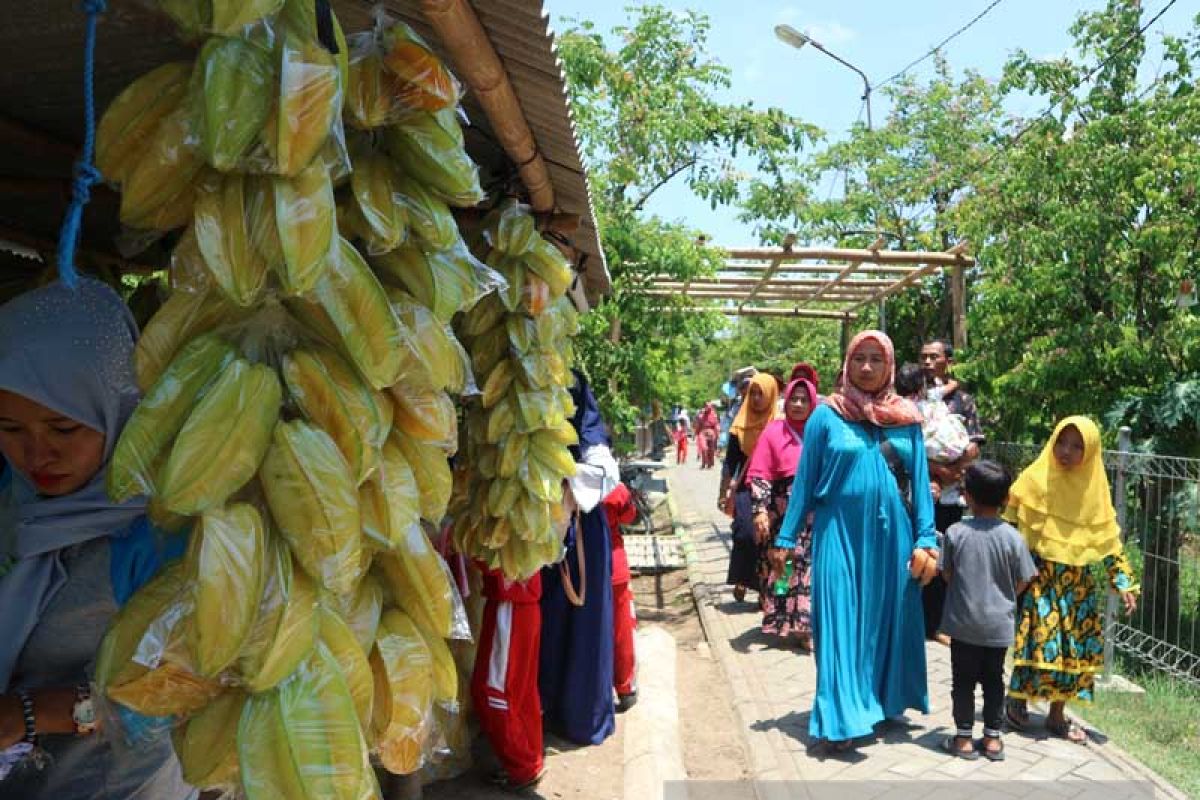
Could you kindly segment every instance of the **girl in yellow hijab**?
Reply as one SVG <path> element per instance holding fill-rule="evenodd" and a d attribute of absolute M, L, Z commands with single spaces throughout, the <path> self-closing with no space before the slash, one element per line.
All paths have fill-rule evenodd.
<path fill-rule="evenodd" d="M 1102 560 L 1112 589 L 1121 594 L 1127 614 L 1135 610 L 1137 586 L 1125 556 L 1102 457 L 1100 430 L 1093 421 L 1080 415 L 1062 419 L 1036 461 L 1023 471 L 1011 488 L 1005 517 L 1019 528 L 1031 551 L 1040 572 L 1021 597 L 1007 710 L 1009 724 L 1020 730 L 1028 725 L 1027 699 L 1050 701 L 1050 710 L 1045 723 L 1049 732 L 1073 742 L 1083 743 L 1087 737 L 1078 724 L 1065 717 L 1066 701 L 1092 702 L 1095 675 L 1103 669 L 1102 593 L 1097 591 L 1089 565 Z"/>

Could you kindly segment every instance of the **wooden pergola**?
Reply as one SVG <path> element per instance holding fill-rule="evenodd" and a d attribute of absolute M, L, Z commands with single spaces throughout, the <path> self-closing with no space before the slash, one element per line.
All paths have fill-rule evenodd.
<path fill-rule="evenodd" d="M 725 248 L 725 264 L 713 275 L 684 281 L 668 276 L 654 276 L 647 294 L 655 297 L 693 299 L 692 305 L 672 308 L 697 313 L 720 313 L 732 316 L 786 317 L 841 320 L 844 340 L 852 323 L 863 309 L 878 304 L 940 270 L 950 270 L 953 316 L 953 338 L 956 348 L 966 345 L 964 270 L 975 265 L 975 259 L 965 253 L 969 243 L 964 241 L 944 252 L 884 250 L 882 237 L 868 249 L 795 247 L 795 236 L 789 235 L 780 247 Z"/>

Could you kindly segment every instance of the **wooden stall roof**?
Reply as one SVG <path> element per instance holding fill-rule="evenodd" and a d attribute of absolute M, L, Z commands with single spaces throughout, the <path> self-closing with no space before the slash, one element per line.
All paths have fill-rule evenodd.
<path fill-rule="evenodd" d="M 735 316 L 764 316 L 821 318 L 841 320 L 855 319 L 859 311 L 901 291 L 929 275 L 946 268 L 963 269 L 973 266 L 976 261 L 965 253 L 966 241 L 945 252 L 902 251 L 794 246 L 794 238 L 789 236 L 782 247 L 723 248 L 727 260 L 716 274 L 684 281 L 663 275 L 654 277 L 647 292 L 652 296 L 667 298 L 686 298 L 694 302 L 686 308 L 697 311 L 713 311 Z"/>
<path fill-rule="evenodd" d="M 82 85 L 84 18 L 77 0 L 32 0 L 5 4 L 5 25 L 0 27 L 0 239 L 17 242 L 45 253 L 52 249 L 69 198 L 71 167 L 82 140 Z M 579 228 L 568 236 L 582 256 L 583 281 L 590 301 L 609 291 L 609 279 L 566 93 L 565 81 L 542 0 L 476 0 L 471 4 L 506 72 L 551 178 L 558 213 L 580 217 Z M 176 38 L 172 24 L 139 0 L 112 0 L 99 25 L 95 69 L 97 114 L 134 78 L 168 60 L 194 57 L 194 50 Z M 81 262 L 118 258 L 118 194 L 98 186 L 85 213 Z M 498 143 L 488 119 L 468 91 L 463 106 L 471 123 L 466 132 L 468 150 L 481 168 L 484 184 L 515 174 L 515 167 Z M 446 50 L 423 14 L 421 0 L 387 0 L 384 5 L 390 14 L 411 24 L 445 58 Z M 333 4 L 347 34 L 370 28 L 374 3 L 361 0 L 334 0 Z M 137 256 L 139 264 L 154 266 L 165 263 L 165 251 L 157 246 Z M 452 69 L 459 69 L 452 58 L 446 58 Z"/>

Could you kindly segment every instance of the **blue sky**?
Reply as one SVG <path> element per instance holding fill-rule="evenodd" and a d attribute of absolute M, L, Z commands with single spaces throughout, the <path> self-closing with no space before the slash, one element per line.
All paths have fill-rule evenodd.
<path fill-rule="evenodd" d="M 981 12 L 991 0 L 853 0 L 840 4 L 791 0 L 662 0 L 666 6 L 704 11 L 712 21 L 709 52 L 733 71 L 729 99 L 752 100 L 758 107 L 779 106 L 824 129 L 831 138 L 838 138 L 854 123 L 861 108 L 862 81 L 856 74 L 811 47 L 797 51 L 775 39 L 773 26 L 783 22 L 803 31 L 865 72 L 875 84 L 902 68 Z M 995 79 L 1011 53 L 1020 48 L 1037 57 L 1058 57 L 1070 48 L 1069 27 L 1078 13 L 1104 7 L 1104 0 L 1004 0 L 943 50 L 956 72 L 970 68 Z M 754 244 L 751 228 L 737 221 L 729 210 L 713 210 L 690 195 L 682 181 L 662 190 L 648 206 L 651 211 L 669 219 L 685 219 L 690 225 L 709 232 L 718 245 Z M 626 3 L 589 0 L 546 0 L 555 30 L 564 29 L 563 17 L 587 18 L 605 32 L 627 20 Z M 1178 0 L 1151 32 L 1182 33 L 1200 10 L 1200 0 Z M 1019 114 L 1041 112 L 1046 101 L 1033 98 L 1014 99 L 1009 110 Z M 887 116 L 886 97 L 873 96 L 873 115 L 877 125 Z M 1164 6 L 1167 0 L 1145 0 L 1146 18 Z M 912 70 L 917 77 L 931 75 L 932 59 Z"/>

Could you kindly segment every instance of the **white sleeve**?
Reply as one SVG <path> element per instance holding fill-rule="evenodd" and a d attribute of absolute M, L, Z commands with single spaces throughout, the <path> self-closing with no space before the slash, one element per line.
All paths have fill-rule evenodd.
<path fill-rule="evenodd" d="M 582 512 L 587 513 L 594 509 L 609 493 L 615 489 L 619 481 L 619 468 L 608 446 L 604 445 L 593 445 L 582 452 L 582 461 L 576 464 L 576 474 L 570 478 L 570 488 Z"/>

